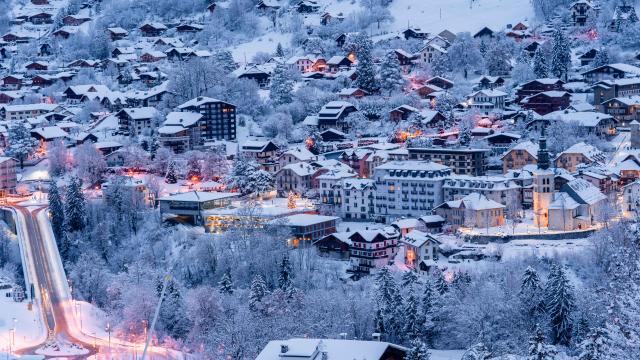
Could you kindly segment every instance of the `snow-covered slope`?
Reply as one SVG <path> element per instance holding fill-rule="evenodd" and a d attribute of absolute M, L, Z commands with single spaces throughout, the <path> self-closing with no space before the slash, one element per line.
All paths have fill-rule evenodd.
<path fill-rule="evenodd" d="M 446 29 L 455 33 L 465 31 L 474 33 L 486 26 L 495 31 L 504 29 L 507 24 L 512 24 L 533 18 L 533 10 L 529 0 L 418 0 L 394 0 L 389 8 L 394 20 L 388 29 L 392 31 L 401 31 L 406 29 L 408 24 L 412 27 L 417 27 L 425 31 L 436 33 Z"/>

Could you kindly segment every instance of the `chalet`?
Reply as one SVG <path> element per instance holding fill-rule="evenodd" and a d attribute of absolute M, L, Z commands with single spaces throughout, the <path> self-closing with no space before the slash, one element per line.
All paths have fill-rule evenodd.
<path fill-rule="evenodd" d="M 473 81 L 477 84 L 476 87 L 479 90 L 486 90 L 484 89 L 492 90 L 504 86 L 505 81 L 503 77 L 497 76 L 491 76 L 485 75 Z"/>
<path fill-rule="evenodd" d="M 542 44 L 537 41 L 532 41 L 532 42 L 525 46 L 523 50 L 529 55 L 529 57 L 533 58 L 534 55 L 539 46 Z"/>
<path fill-rule="evenodd" d="M 301 338 L 295 338 L 287 340 L 278 340 L 270 341 L 258 355 L 255 360 L 317 360 L 324 359 L 339 360 L 356 359 L 379 360 L 400 360 L 404 359 L 409 350 L 404 347 L 390 343 L 377 341 L 349 340 Z"/>
<path fill-rule="evenodd" d="M 48 70 L 49 66 L 50 65 L 46 62 L 42 61 L 35 61 L 30 63 L 25 66 L 26 69 L 32 71 L 44 71 Z"/>
<path fill-rule="evenodd" d="M 521 85 L 517 88 L 516 95 L 516 101 L 520 101 L 526 97 L 534 95 L 542 92 L 549 91 L 564 91 L 564 83 L 562 80 L 555 78 L 543 78 L 529 81 Z"/>
<path fill-rule="evenodd" d="M 273 13 L 277 11 L 282 7 L 281 3 L 277 0 L 261 0 L 257 3 L 256 8 L 264 13 L 269 12 Z"/>
<path fill-rule="evenodd" d="M 306 147 L 296 146 L 285 151 L 279 156 L 278 161 L 279 168 L 283 168 L 287 165 L 300 162 L 309 162 L 317 157 L 306 148 Z"/>
<path fill-rule="evenodd" d="M 423 99 L 427 99 L 431 100 L 431 99 L 436 97 L 436 95 L 444 92 L 444 89 L 441 88 L 435 85 L 427 84 L 423 85 L 420 85 L 416 88 L 413 90 L 419 97 Z"/>
<path fill-rule="evenodd" d="M 63 140 L 68 138 L 69 134 L 57 126 L 47 126 L 43 127 L 37 127 L 31 130 L 31 136 L 36 139 L 42 142 L 51 142 L 57 140 Z"/>
<path fill-rule="evenodd" d="M 572 22 L 574 26 L 586 26 L 587 22 L 590 17 L 595 15 L 595 11 L 593 5 L 590 0 L 577 0 L 572 3 L 569 7 Z"/>
<path fill-rule="evenodd" d="M 24 97 L 24 93 L 19 91 L 12 91 L 8 90 L 10 91 L 0 91 L 0 104 L 8 104 L 13 102 Z"/>
<path fill-rule="evenodd" d="M 335 38 L 336 46 L 341 49 L 344 45 L 346 41 L 348 34 L 344 33 L 342 33 Z"/>
<path fill-rule="evenodd" d="M 437 56 L 439 56 L 447 54 L 447 50 L 443 47 L 437 44 L 433 43 L 427 43 L 417 54 L 416 52 L 416 57 L 421 63 L 426 64 L 431 64 Z"/>
<path fill-rule="evenodd" d="M 315 57 L 311 56 L 293 56 L 286 61 L 285 64 L 292 69 L 296 70 L 302 73 L 310 71 L 315 61 Z"/>
<path fill-rule="evenodd" d="M 503 166 L 503 173 L 506 173 L 511 170 L 517 170 L 529 165 L 537 165 L 539 148 L 538 144 L 529 141 L 525 141 L 517 144 L 504 153 L 501 158 Z"/>
<path fill-rule="evenodd" d="M 404 38 L 407 40 L 412 39 L 425 39 L 429 37 L 429 33 L 421 30 L 422 29 L 416 28 L 409 28 L 403 31 Z"/>
<path fill-rule="evenodd" d="M 158 130 L 159 137 L 159 141 L 162 146 L 170 149 L 176 153 L 183 153 L 202 145 L 201 128 L 205 125 L 202 121 L 202 114 L 191 112 L 171 112 L 166 116 L 166 120 Z"/>
<path fill-rule="evenodd" d="M 157 62 L 163 60 L 167 58 L 166 54 L 160 51 L 151 50 L 151 51 L 144 52 L 140 57 L 140 61 L 143 62 L 149 63 L 150 62 Z"/>
<path fill-rule="evenodd" d="M 500 110 L 504 109 L 505 104 L 505 100 L 507 95 L 506 93 L 498 90 L 480 90 L 471 94 L 467 98 L 467 105 L 472 108 L 476 109 L 480 111 L 487 111 Z"/>
<path fill-rule="evenodd" d="M 8 75 L 6 76 L 2 79 L 3 83 L 2 89 L 12 90 L 17 90 L 21 88 L 24 84 L 24 80 L 25 80 L 23 75 L 13 74 L 15 75 Z"/>
<path fill-rule="evenodd" d="M 575 172 L 579 164 L 584 164 L 588 165 L 599 162 L 602 163 L 606 160 L 606 156 L 599 150 L 593 146 L 582 142 L 575 144 L 563 151 L 555 158 L 554 163 L 556 168 L 562 168 L 571 172 Z"/>
<path fill-rule="evenodd" d="M 524 98 L 520 103 L 523 109 L 532 110 L 541 115 L 545 115 L 552 112 L 565 109 L 569 107 L 571 98 L 570 94 L 564 91 L 546 91 Z"/>
<path fill-rule="evenodd" d="M 199 24 L 195 24 L 191 23 L 192 24 L 183 23 L 185 24 L 181 24 L 176 27 L 176 31 L 180 33 L 193 33 L 202 31 L 204 28 L 204 26 Z"/>
<path fill-rule="evenodd" d="M 42 75 L 37 75 L 32 78 L 32 85 L 36 86 L 45 87 L 53 85 L 56 81 L 58 79 L 54 77 L 49 75 L 41 74 Z"/>
<path fill-rule="evenodd" d="M 85 101 L 89 101 L 96 100 L 100 101 L 106 96 L 111 93 L 111 90 L 104 85 L 78 85 L 69 87 L 62 93 L 65 97 L 67 102 L 71 104 L 78 104 Z"/>
<path fill-rule="evenodd" d="M 332 23 L 338 23 L 343 22 L 345 18 L 343 14 L 341 13 L 336 14 L 332 14 L 328 12 L 326 12 L 321 15 L 321 17 L 320 21 L 321 25 L 328 25 Z"/>
<path fill-rule="evenodd" d="M 337 73 L 339 70 L 344 69 L 350 68 L 353 64 L 353 63 L 348 57 L 344 56 L 334 56 L 327 60 L 326 62 L 327 68 L 330 73 Z"/>
<path fill-rule="evenodd" d="M 599 50 L 595 49 L 591 49 L 589 50 L 583 54 L 578 56 L 578 58 L 580 61 L 580 65 L 583 66 L 588 66 L 592 63 L 599 52 Z"/>
<path fill-rule="evenodd" d="M 459 200 L 453 200 L 445 202 L 434 209 L 435 213 L 446 219 L 447 224 L 451 225 L 452 228 L 456 229 L 460 227 L 483 228 L 495 227 L 504 225 L 506 206 L 489 199 L 485 196 L 478 193 L 472 193 Z"/>
<path fill-rule="evenodd" d="M 62 21 L 64 25 L 73 26 L 79 26 L 86 22 L 91 21 L 91 19 L 92 18 L 78 15 L 66 15 L 62 20 Z"/>
<path fill-rule="evenodd" d="M 28 16 L 28 17 L 27 21 L 35 25 L 46 24 L 52 24 L 53 22 L 53 16 L 51 13 L 45 12 L 41 12 Z"/>
<path fill-rule="evenodd" d="M 633 96 L 613 98 L 604 102 L 601 104 L 602 112 L 613 117 L 623 126 L 627 126 L 632 121 L 640 119 L 639 113 L 640 111 L 640 95 L 633 95 Z"/>
<path fill-rule="evenodd" d="M 607 101 L 616 98 L 622 98 L 627 97 L 640 96 L 640 78 L 623 78 L 625 79 L 606 80 L 600 81 L 593 85 L 593 93 L 594 103 L 601 111 L 605 110 L 602 105 Z"/>
<path fill-rule="evenodd" d="M 154 37 L 161 36 L 168 28 L 164 24 L 156 22 L 149 22 L 151 23 L 146 23 L 142 25 L 139 29 L 142 35 L 148 37 Z"/>
<path fill-rule="evenodd" d="M 343 130 L 348 126 L 344 123 L 344 119 L 350 114 L 357 111 L 356 107 L 351 103 L 344 101 L 331 101 L 322 107 L 318 114 L 318 128 L 321 130 L 332 128 L 337 128 Z"/>
<path fill-rule="evenodd" d="M 505 150 L 521 139 L 521 135 L 515 133 L 507 132 L 500 132 L 484 136 L 484 141 L 485 139 L 491 148 L 498 149 L 503 149 Z"/>
<path fill-rule="evenodd" d="M 249 159 L 256 162 L 264 170 L 270 173 L 275 173 L 278 169 L 277 155 L 280 149 L 278 146 L 271 141 L 247 140 L 240 148 L 240 154 L 244 156 L 245 159 Z"/>
<path fill-rule="evenodd" d="M 320 6 L 316 1 L 312 0 L 300 0 L 295 6 L 296 11 L 300 13 L 314 13 L 319 11 L 320 7 Z"/>
<path fill-rule="evenodd" d="M 370 94 L 366 91 L 362 89 L 358 88 L 346 88 L 344 89 L 343 89 L 338 92 L 338 97 L 339 95 L 340 99 L 346 100 L 352 98 L 356 98 L 356 99 L 364 97 Z"/>
<path fill-rule="evenodd" d="M 160 85 L 154 87 L 147 90 L 141 91 L 136 91 L 132 94 L 128 94 L 127 99 L 127 104 L 133 107 L 154 107 L 161 103 L 166 96 L 171 94 L 167 88 L 167 82 L 165 82 Z"/>
<path fill-rule="evenodd" d="M 441 89 L 447 90 L 452 88 L 454 86 L 454 82 L 448 79 L 439 76 L 435 76 L 425 81 L 425 84 L 431 85 L 435 85 Z"/>
<path fill-rule="evenodd" d="M 149 133 L 154 130 L 154 125 L 155 119 L 159 116 L 159 112 L 155 108 L 149 107 L 145 107 L 141 108 L 124 108 L 114 115 L 118 118 L 119 130 L 125 135 L 131 136 L 133 137 Z"/>
<path fill-rule="evenodd" d="M 37 103 L 33 104 L 9 105 L 0 106 L 0 118 L 4 113 L 4 120 L 8 121 L 25 120 L 23 119 L 35 118 L 41 115 L 46 114 L 61 108 L 56 104 Z"/>
<path fill-rule="evenodd" d="M 117 58 L 122 55 L 131 54 L 135 54 L 136 52 L 135 48 L 133 47 L 117 47 L 112 50 L 111 55 L 113 58 Z"/>
<path fill-rule="evenodd" d="M 129 32 L 124 29 L 120 27 L 110 27 L 106 30 L 112 41 L 115 41 L 123 39 L 128 36 Z"/>
<path fill-rule="evenodd" d="M 582 73 L 583 78 L 586 82 L 593 83 L 603 80 L 619 79 L 626 78 L 631 78 L 640 76 L 640 68 L 633 65 L 622 63 L 615 63 L 613 64 L 603 65 Z"/>
<path fill-rule="evenodd" d="M 59 29 L 53 32 L 52 35 L 59 38 L 66 39 L 67 39 L 71 36 L 79 31 L 79 27 L 66 26 L 64 26 Z"/>
<path fill-rule="evenodd" d="M 279 195 L 285 196 L 290 192 L 302 195 L 308 191 L 313 189 L 313 178 L 319 174 L 316 168 L 308 163 L 301 162 L 287 165 L 279 169 L 275 176 L 276 188 Z"/>
<path fill-rule="evenodd" d="M 28 33 L 18 32 L 10 32 L 2 36 L 2 40 L 8 43 L 26 43 L 35 38 L 32 34 Z"/>
<path fill-rule="evenodd" d="M 575 124 L 580 127 L 585 134 L 592 134 L 602 138 L 616 134 L 616 129 L 617 121 L 613 116 L 595 112 L 574 112 L 565 110 L 563 111 L 556 111 L 543 116 L 543 119 L 547 121 L 562 121 L 568 123 Z"/>
<path fill-rule="evenodd" d="M 67 67 L 72 68 L 95 68 L 99 66 L 100 65 L 99 61 L 93 60 L 78 59 L 68 64 Z"/>
<path fill-rule="evenodd" d="M 247 79 L 252 80 L 256 82 L 260 88 L 266 88 L 269 86 L 271 75 L 273 71 L 273 68 L 262 65 L 253 65 L 238 69 L 234 72 L 239 79 Z"/>
<path fill-rule="evenodd" d="M 351 270 L 357 273 L 370 273 L 372 269 L 383 267 L 391 263 L 398 251 L 398 243 L 400 239 L 400 233 L 392 227 L 385 227 L 384 229 L 378 230 L 363 230 L 357 231 L 348 237 L 351 242 L 350 251 L 350 258 L 353 263 L 353 267 Z"/>
<path fill-rule="evenodd" d="M 489 27 L 484 27 L 479 31 L 473 35 L 473 38 L 475 39 L 482 40 L 480 41 L 488 40 L 494 37 L 494 31 L 488 28 Z"/>
<path fill-rule="evenodd" d="M 439 245 L 442 243 L 432 235 L 419 230 L 412 230 L 399 241 L 405 246 L 405 254 L 404 258 L 405 264 L 408 268 L 418 269 L 422 271 L 427 271 L 431 264 L 438 259 Z"/>
<path fill-rule="evenodd" d="M 395 49 L 394 52 L 396 55 L 401 66 L 408 66 L 413 64 L 414 56 L 414 55 L 409 53 L 406 51 L 402 49 Z"/>

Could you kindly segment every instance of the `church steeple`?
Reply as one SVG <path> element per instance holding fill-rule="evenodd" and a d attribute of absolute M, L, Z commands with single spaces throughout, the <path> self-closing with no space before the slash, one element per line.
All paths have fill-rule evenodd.
<path fill-rule="evenodd" d="M 549 154 L 547 147 L 545 132 L 545 127 L 543 124 L 541 132 L 541 135 L 539 139 L 539 149 L 537 154 L 538 160 L 537 165 L 538 169 L 544 170 L 549 169 L 550 165 Z"/>

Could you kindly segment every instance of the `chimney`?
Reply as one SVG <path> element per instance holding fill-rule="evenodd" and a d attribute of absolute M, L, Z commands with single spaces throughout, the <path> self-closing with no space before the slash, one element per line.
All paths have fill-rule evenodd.
<path fill-rule="evenodd" d="M 289 349 L 288 345 L 284 344 L 281 344 L 281 348 L 280 353 L 282 354 L 287 353 Z"/>

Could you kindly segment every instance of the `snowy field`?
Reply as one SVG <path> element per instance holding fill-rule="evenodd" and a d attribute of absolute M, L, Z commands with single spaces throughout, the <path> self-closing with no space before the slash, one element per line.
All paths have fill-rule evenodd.
<path fill-rule="evenodd" d="M 44 328 L 38 308 L 35 305 L 30 311 L 28 308 L 28 301 L 18 302 L 14 302 L 11 297 L 7 297 L 11 290 L 0 290 L 0 309 L 3 309 L 0 313 L 0 351 L 7 351 L 10 343 L 14 341 L 18 349 L 34 346 L 43 342 L 46 338 L 46 331 Z M 15 338 L 11 339 L 13 336 L 12 328 L 16 328 Z"/>

